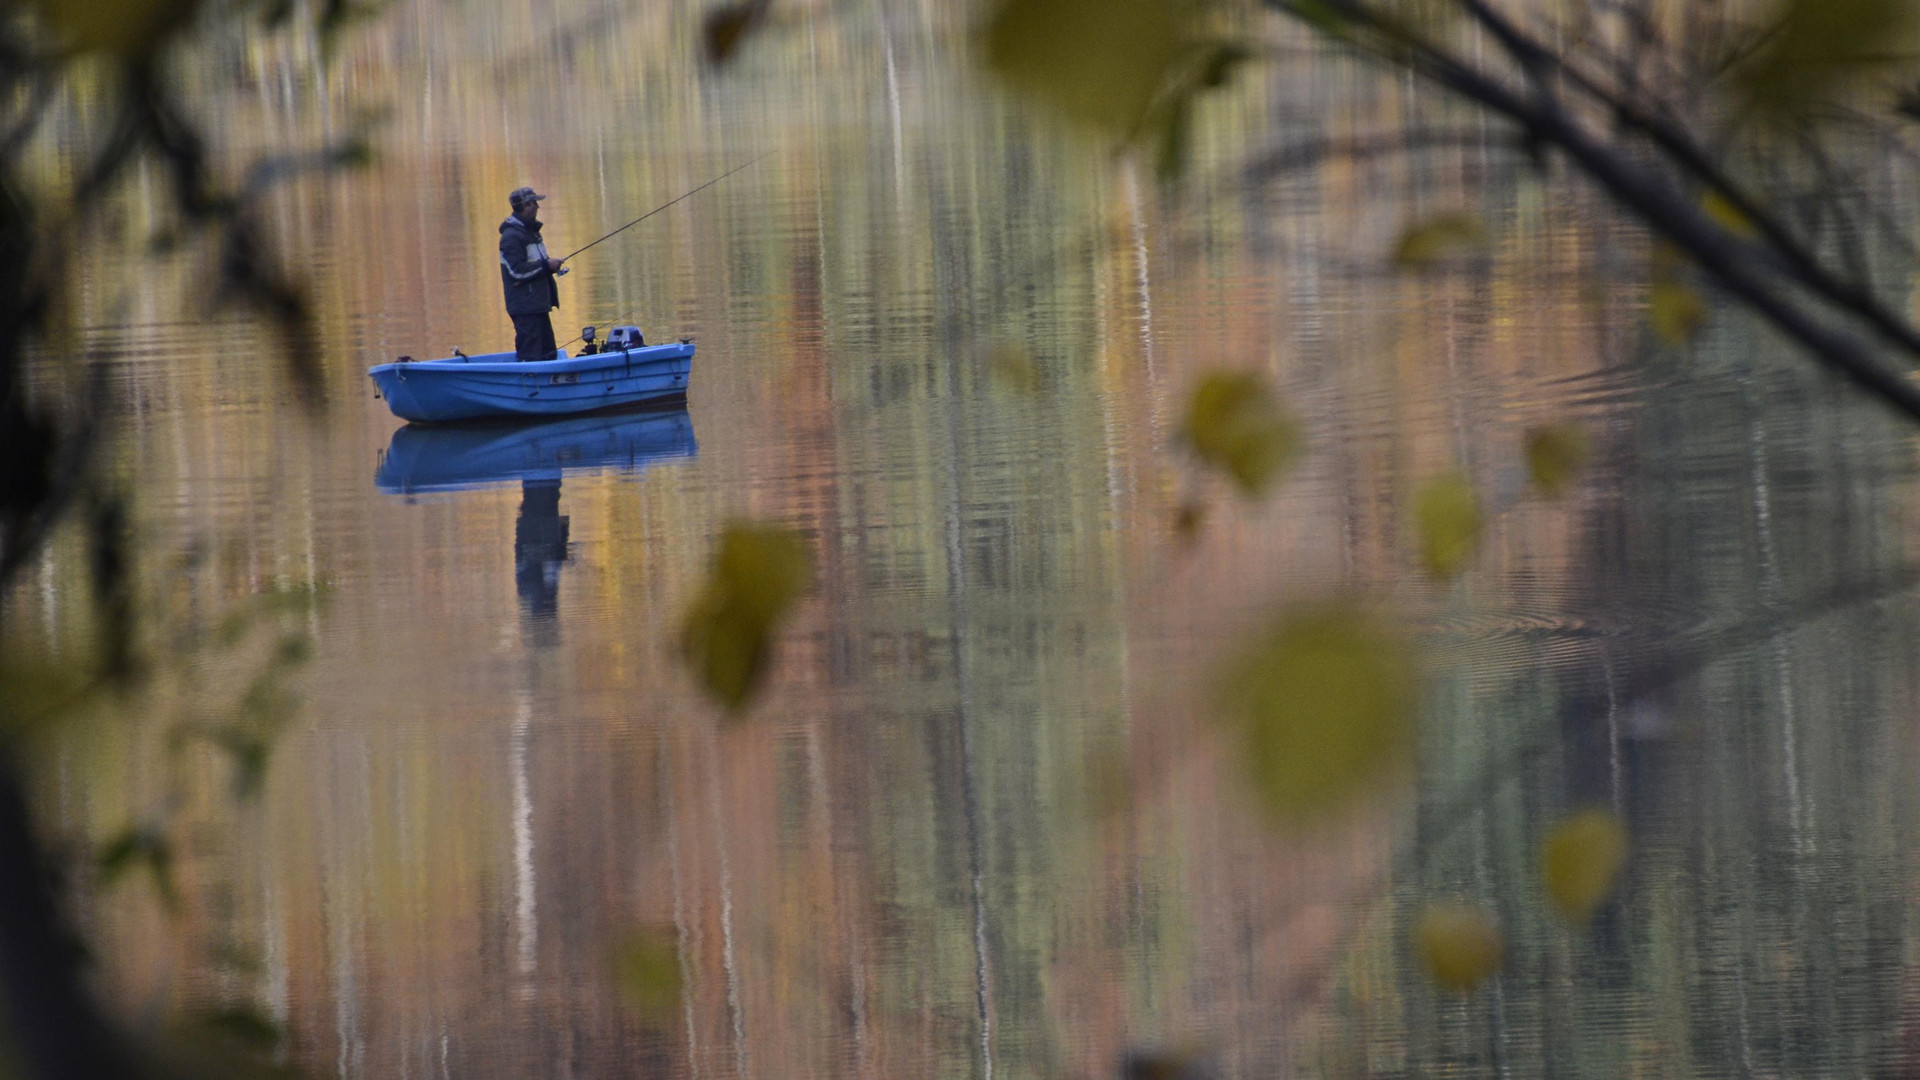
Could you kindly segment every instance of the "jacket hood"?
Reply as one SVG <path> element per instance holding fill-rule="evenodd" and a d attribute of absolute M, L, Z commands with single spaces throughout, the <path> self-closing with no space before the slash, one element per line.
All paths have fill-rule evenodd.
<path fill-rule="evenodd" d="M 537 237 L 544 223 L 537 220 L 530 224 L 519 219 L 515 216 L 510 214 L 499 226 L 499 232 L 503 234 L 512 229 L 517 229 L 533 232 Z"/>

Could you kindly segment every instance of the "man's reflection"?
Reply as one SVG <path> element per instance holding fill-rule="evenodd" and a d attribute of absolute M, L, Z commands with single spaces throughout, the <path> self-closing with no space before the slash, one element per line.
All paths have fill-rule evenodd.
<path fill-rule="evenodd" d="M 532 644 L 538 647 L 549 647 L 558 644 L 557 599 L 560 568 L 568 559 L 569 517 L 559 514 L 560 478 L 523 480 L 521 509 L 516 524 L 514 552 L 517 591 L 531 629 Z"/>

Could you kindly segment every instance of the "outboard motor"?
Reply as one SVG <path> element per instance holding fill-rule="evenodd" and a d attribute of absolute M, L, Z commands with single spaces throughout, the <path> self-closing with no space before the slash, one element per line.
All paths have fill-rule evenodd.
<path fill-rule="evenodd" d="M 605 347 L 606 351 L 634 349 L 644 347 L 645 343 L 639 327 L 631 325 L 613 327 L 609 332 Z"/>

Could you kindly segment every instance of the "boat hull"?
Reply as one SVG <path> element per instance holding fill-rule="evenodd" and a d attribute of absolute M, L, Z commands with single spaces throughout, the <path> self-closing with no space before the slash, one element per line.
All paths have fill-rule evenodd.
<path fill-rule="evenodd" d="M 431 423 L 494 417 L 550 417 L 629 407 L 645 403 L 664 403 L 686 395 L 694 346 L 686 342 L 526 363 L 516 362 L 510 352 L 425 361 L 381 364 L 368 371 L 394 415 L 404 420 Z"/>

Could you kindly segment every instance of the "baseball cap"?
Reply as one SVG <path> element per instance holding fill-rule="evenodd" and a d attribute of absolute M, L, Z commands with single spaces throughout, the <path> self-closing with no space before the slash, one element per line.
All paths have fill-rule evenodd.
<path fill-rule="evenodd" d="M 509 194 L 510 207 L 516 210 L 528 203 L 543 200 L 546 196 L 537 193 L 529 186 L 521 186 Z"/>

